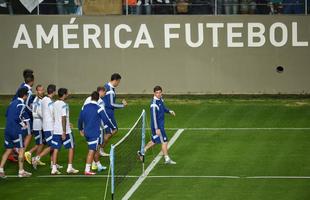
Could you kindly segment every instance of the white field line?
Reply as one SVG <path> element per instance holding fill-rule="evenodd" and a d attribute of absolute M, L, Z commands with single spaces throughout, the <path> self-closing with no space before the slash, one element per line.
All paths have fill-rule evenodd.
<path fill-rule="evenodd" d="M 137 181 L 135 183 L 130 189 L 123 197 L 122 200 L 128 200 L 138 188 L 146 178 L 148 175 L 160 160 L 161 160 L 162 156 L 162 152 L 160 152 L 146 169 L 143 175 L 139 177 Z M 168 145 L 168 149 L 170 149 L 170 148 L 179 137 L 182 133 L 185 130 L 183 129 L 179 129 L 173 136 L 169 142 Z"/>
<path fill-rule="evenodd" d="M 158 179 L 156 178 L 162 179 L 168 178 L 188 179 L 310 179 L 310 176 L 248 176 L 244 177 L 238 176 L 217 176 L 197 175 L 156 175 L 152 176 L 143 176 L 148 179 L 150 178 L 153 179 Z M 67 179 L 74 178 L 107 178 L 110 176 L 106 175 L 96 175 L 92 176 L 78 175 L 42 175 L 40 176 L 34 176 L 32 177 L 39 178 L 69 178 Z M 135 178 L 139 178 L 142 176 L 126 175 L 118 175 L 115 177 Z M 20 178 L 16 175 L 7 175 L 7 178 Z"/>
<path fill-rule="evenodd" d="M 177 130 L 182 129 L 192 131 L 201 131 L 205 130 L 209 131 L 228 130 L 234 131 L 235 130 L 249 130 L 247 131 L 256 130 L 295 130 L 310 130 L 310 127 L 212 127 L 190 127 L 188 128 L 164 128 L 167 130 Z M 123 128 L 119 128 L 119 130 L 129 130 L 132 128 L 128 128 L 124 127 Z M 4 130 L 5 129 L 4 127 L 0 127 L 0 130 Z M 74 130 L 78 130 L 78 128 L 71 128 Z M 150 128 L 147 128 L 147 130 L 150 130 Z"/>

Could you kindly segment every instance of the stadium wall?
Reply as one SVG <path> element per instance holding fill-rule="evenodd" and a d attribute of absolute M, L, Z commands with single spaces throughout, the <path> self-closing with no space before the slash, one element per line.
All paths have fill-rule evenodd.
<path fill-rule="evenodd" d="M 309 46 L 310 36 L 310 16 L 268 16 L 243 15 L 239 16 L 99 16 L 85 17 L 59 16 L 0 16 L 0 63 L 1 67 L 0 80 L 0 94 L 13 94 L 22 80 L 22 70 L 29 67 L 35 71 L 36 83 L 46 84 L 53 83 L 60 87 L 67 87 L 73 94 L 85 94 L 107 81 L 111 73 L 118 72 L 123 76 L 122 83 L 118 91 L 125 94 L 144 94 L 151 93 L 153 86 L 158 84 L 163 86 L 166 93 L 177 94 L 310 94 L 310 50 Z M 284 70 L 277 70 L 277 66 L 282 66 Z"/>

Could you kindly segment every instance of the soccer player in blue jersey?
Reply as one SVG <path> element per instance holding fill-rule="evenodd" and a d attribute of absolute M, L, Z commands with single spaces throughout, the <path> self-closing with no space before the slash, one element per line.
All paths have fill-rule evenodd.
<path fill-rule="evenodd" d="M 151 102 L 150 110 L 151 118 L 151 127 L 152 135 L 151 142 L 150 140 L 144 149 L 144 153 L 146 153 L 148 149 L 152 147 L 157 144 L 161 144 L 164 157 L 165 161 L 165 164 L 177 164 L 169 157 L 168 152 L 168 138 L 166 134 L 165 127 L 165 113 L 171 114 L 171 115 L 175 116 L 175 112 L 171 110 L 170 110 L 166 107 L 162 98 L 162 88 L 159 86 L 155 86 L 153 92 L 154 90 L 154 96 Z M 139 156 L 142 156 L 142 152 L 138 151 Z"/>
<path fill-rule="evenodd" d="M 25 111 L 25 105 L 24 103 L 28 96 L 28 90 L 25 88 L 20 88 L 17 93 L 17 99 L 13 100 L 9 106 L 6 113 L 6 119 L 5 138 L 4 145 L 6 149 L 2 157 L 0 165 L 0 178 L 6 178 L 4 171 L 4 166 L 8 157 L 12 152 L 14 147 L 18 149 L 19 156 L 18 157 L 19 168 L 18 175 L 20 177 L 28 177 L 32 175 L 32 174 L 24 170 L 23 163 L 24 165 L 24 145 L 22 137 L 24 129 L 28 128 L 27 127 L 26 120 L 29 120 L 27 113 Z"/>
<path fill-rule="evenodd" d="M 15 95 L 12 100 L 13 101 L 17 99 L 18 98 L 18 94 L 17 93 L 20 88 L 26 88 L 28 91 L 28 96 L 25 102 L 26 108 L 25 110 L 28 114 L 30 118 L 30 119 L 27 123 L 27 127 L 28 127 L 24 132 L 23 136 L 24 140 L 25 149 L 27 148 L 31 140 L 32 136 L 32 117 L 31 108 L 32 102 L 34 98 L 32 95 L 32 91 L 31 89 L 33 85 L 34 81 L 34 78 L 33 71 L 29 69 L 25 69 L 23 72 L 23 74 L 24 82 L 20 84 L 20 85 L 17 90 Z M 8 159 L 12 161 L 15 161 L 13 154 L 11 154 Z"/>
<path fill-rule="evenodd" d="M 28 74 L 25 78 L 25 82 L 22 84 L 20 88 L 26 88 L 28 92 L 28 96 L 26 100 L 25 101 L 25 110 L 28 115 L 30 118 L 30 119 L 27 123 L 27 130 L 25 131 L 25 135 L 24 142 L 25 148 L 26 150 L 28 146 L 31 141 L 32 137 L 32 127 L 33 123 L 32 110 L 32 103 L 34 99 L 34 97 L 32 93 L 32 87 L 34 83 L 34 78 L 33 74 Z M 13 98 L 14 101 L 17 98 Z M 31 163 L 31 160 L 30 161 Z"/>
<path fill-rule="evenodd" d="M 79 129 L 82 136 L 84 136 L 88 144 L 88 148 L 89 150 L 86 161 L 85 175 L 93 175 L 97 174 L 89 170 L 94 159 L 95 161 L 99 172 L 105 169 L 101 164 L 99 160 L 99 154 L 95 154 L 98 149 L 99 140 L 101 132 L 100 129 L 102 122 L 112 131 L 116 129 L 116 128 L 106 114 L 104 108 L 100 107 L 98 103 L 99 97 L 99 93 L 95 91 L 91 95 L 91 102 L 84 105 L 80 113 L 78 124 Z"/>
<path fill-rule="evenodd" d="M 115 73 L 111 75 L 111 77 L 110 82 L 106 83 L 104 86 L 106 89 L 106 94 L 103 98 L 104 103 L 106 112 L 114 125 L 117 128 L 114 130 L 107 128 L 105 129 L 104 142 L 103 147 L 105 147 L 109 141 L 111 137 L 115 134 L 116 134 L 118 128 L 114 113 L 115 109 L 118 109 L 123 108 L 128 105 L 125 99 L 123 99 L 121 104 L 117 104 L 116 101 L 116 95 L 115 88 L 120 84 L 121 78 L 120 74 L 116 73 Z"/>

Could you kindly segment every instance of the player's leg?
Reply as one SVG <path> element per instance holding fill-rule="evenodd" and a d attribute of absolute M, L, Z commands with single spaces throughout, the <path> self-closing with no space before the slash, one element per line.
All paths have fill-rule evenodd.
<path fill-rule="evenodd" d="M 32 174 L 24 170 L 24 156 L 25 150 L 22 137 L 22 134 L 18 134 L 18 139 L 17 139 L 13 142 L 16 144 L 14 144 L 18 149 L 18 154 L 19 152 L 18 159 L 18 163 L 19 167 L 18 176 L 21 177 L 30 177 Z"/>
<path fill-rule="evenodd" d="M 176 164 L 176 162 L 172 160 L 169 156 L 168 149 L 168 139 L 164 128 L 159 129 L 161 130 L 161 135 L 159 136 L 162 146 L 162 152 L 164 156 L 165 164 Z"/>
<path fill-rule="evenodd" d="M 3 153 L 0 165 L 0 178 L 6 178 L 5 174 L 4 169 L 5 164 L 9 156 L 12 152 L 13 151 L 13 147 L 9 148 L 6 148 L 5 152 Z"/>
<path fill-rule="evenodd" d="M 51 174 L 54 175 L 58 175 L 62 173 L 60 172 L 59 172 L 57 167 L 58 153 L 62 145 L 62 140 L 61 135 L 53 135 L 51 143 L 52 143 L 51 148 L 53 149 L 52 158 L 52 167 Z"/>
<path fill-rule="evenodd" d="M 93 162 L 95 162 L 97 167 L 97 162 L 99 161 L 98 144 L 98 142 L 99 138 L 91 138 L 85 137 L 88 145 L 88 153 L 86 163 L 85 170 L 84 174 L 87 175 L 94 175 L 97 173 L 90 171 L 90 168 Z"/>
<path fill-rule="evenodd" d="M 24 138 L 24 143 L 25 149 L 27 149 L 31 141 L 32 137 L 32 125 L 31 127 L 32 122 L 30 121 L 26 121 L 27 126 L 25 140 Z M 30 161 L 31 163 L 31 160 Z"/>
<path fill-rule="evenodd" d="M 118 132 L 118 128 L 116 120 L 114 115 L 114 111 L 105 110 L 107 111 L 107 114 L 111 121 L 115 127 L 115 129 L 113 129 L 109 127 L 108 126 L 105 130 L 104 138 L 104 142 L 102 146 L 102 152 L 103 152 L 104 147 L 107 146 L 107 145 L 112 137 L 114 135 Z M 103 153 L 102 153 L 99 154 L 103 156 Z"/>
<path fill-rule="evenodd" d="M 98 172 L 100 172 L 107 169 L 107 167 L 102 165 L 99 159 L 100 155 L 99 152 L 98 143 L 100 143 L 100 136 L 97 140 L 96 148 L 95 148 L 96 150 L 94 156 L 93 163 L 97 168 Z M 92 168 L 93 170 L 93 167 Z"/>
<path fill-rule="evenodd" d="M 87 175 L 95 175 L 96 173 L 91 171 L 90 169 L 91 167 L 91 163 L 93 162 L 94 158 L 95 151 L 90 149 L 89 150 L 87 156 L 85 170 L 84 174 Z"/>
<path fill-rule="evenodd" d="M 43 131 L 42 137 L 43 137 L 47 146 L 44 150 L 44 144 L 42 144 L 42 149 L 32 161 L 32 164 L 35 169 L 37 168 L 37 165 L 45 165 L 45 163 L 41 162 L 41 160 L 40 159 L 49 153 L 51 153 L 51 168 L 52 166 L 52 155 L 51 151 L 52 141 L 52 132 L 50 131 Z"/>
<path fill-rule="evenodd" d="M 74 138 L 72 133 L 68 133 L 70 134 L 66 134 L 66 138 L 64 142 L 63 143 L 64 146 L 67 150 L 68 148 L 68 162 L 67 173 L 70 174 L 75 174 L 79 172 L 80 171 L 73 168 L 74 151 Z"/>
<path fill-rule="evenodd" d="M 35 140 L 36 145 L 28 151 L 25 152 L 25 157 L 26 161 L 30 164 L 32 164 L 32 154 L 36 151 L 37 151 L 39 146 L 37 146 L 41 143 L 39 142 L 42 141 L 42 135 L 41 131 L 37 130 L 33 130 L 33 132 Z M 27 135 L 25 141 L 26 144 L 26 140 L 28 135 Z"/>
<path fill-rule="evenodd" d="M 109 157 L 109 154 L 105 152 L 104 153 L 104 148 L 106 144 L 105 145 L 104 141 L 108 141 L 110 139 L 105 140 L 104 137 L 105 139 L 105 131 L 107 128 L 107 126 L 105 126 L 101 131 L 101 133 L 99 139 L 99 146 L 100 144 L 98 151 L 99 149 L 99 155 L 107 157 L 108 155 Z M 92 165 L 92 169 L 93 167 L 95 165 Z"/>

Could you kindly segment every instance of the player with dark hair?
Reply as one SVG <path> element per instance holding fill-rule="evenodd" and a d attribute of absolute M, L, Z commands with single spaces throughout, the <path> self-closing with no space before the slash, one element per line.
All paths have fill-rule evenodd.
<path fill-rule="evenodd" d="M 151 127 L 152 135 L 151 142 L 150 140 L 144 149 L 144 153 L 146 153 L 148 149 L 152 147 L 157 144 L 161 144 L 164 157 L 165 161 L 165 164 L 177 164 L 169 157 L 168 152 L 168 138 L 165 129 L 165 113 L 168 113 L 174 116 L 175 116 L 175 112 L 166 108 L 166 107 L 162 98 L 162 88 L 159 86 L 155 86 L 153 90 L 154 92 L 154 96 L 151 102 L 150 110 L 151 118 Z M 139 156 L 142 157 L 142 152 L 138 151 Z"/>
<path fill-rule="evenodd" d="M 18 175 L 20 177 L 28 177 L 32 175 L 32 174 L 24 170 L 24 150 L 25 150 L 23 141 L 22 137 L 24 129 L 27 129 L 27 125 L 24 121 L 29 117 L 25 111 L 25 107 L 26 107 L 24 103 L 28 96 L 28 88 L 20 88 L 17 93 L 17 99 L 13 100 L 9 106 L 6 113 L 6 119 L 5 138 L 4 145 L 6 149 L 2 157 L 0 165 L 0 178 L 6 178 L 4 171 L 4 166 L 8 157 L 12 152 L 14 147 L 18 149 L 18 154 L 19 152 L 18 159 L 19 168 Z"/>
<path fill-rule="evenodd" d="M 114 113 L 115 109 L 125 108 L 124 107 L 128 105 L 125 99 L 123 99 L 121 104 L 117 104 L 116 101 L 116 95 L 115 88 L 120 84 L 121 78 L 120 74 L 116 73 L 115 73 L 111 75 L 111 78 L 109 82 L 105 84 L 106 91 L 106 95 L 103 98 L 104 103 L 106 112 L 111 120 L 113 124 L 116 128 L 115 130 L 108 128 L 105 129 L 104 140 L 103 148 L 106 146 L 112 136 L 117 133 L 117 124 Z M 109 155 L 103 152 L 100 152 L 101 155 Z"/>
<path fill-rule="evenodd" d="M 91 102 L 84 105 L 80 113 L 78 124 L 81 136 L 84 136 L 88 144 L 89 151 L 86 160 L 85 175 L 93 175 L 97 173 L 90 171 L 91 164 L 95 161 L 99 172 L 107 168 L 103 167 L 100 162 L 99 159 L 98 149 L 98 145 L 101 132 L 100 127 L 101 129 L 102 122 L 108 127 L 113 130 L 116 128 L 106 114 L 104 108 L 98 105 L 99 93 L 95 91 L 91 95 Z"/>
<path fill-rule="evenodd" d="M 63 146 L 67 149 L 69 149 L 68 154 L 68 166 L 66 172 L 69 174 L 75 174 L 79 172 L 80 171 L 73 168 L 74 148 L 75 144 L 74 143 L 74 138 L 71 130 L 71 126 L 69 116 L 69 105 L 65 102 L 69 95 L 68 90 L 69 89 L 64 88 L 60 88 L 58 91 L 58 99 L 54 104 L 53 108 L 54 120 L 54 130 L 52 138 L 52 147 L 53 151 L 52 160 L 53 162 L 51 174 L 54 175 L 62 174 L 58 171 L 57 164 L 58 153 L 62 146 Z"/>

